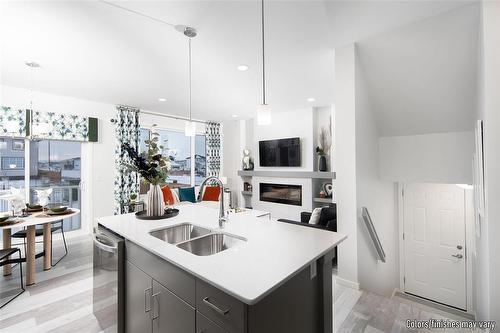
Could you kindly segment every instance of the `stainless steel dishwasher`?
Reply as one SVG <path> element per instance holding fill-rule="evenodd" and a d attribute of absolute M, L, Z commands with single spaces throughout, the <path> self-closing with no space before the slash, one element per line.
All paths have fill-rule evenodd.
<path fill-rule="evenodd" d="M 116 322 L 117 332 L 124 332 L 124 309 L 118 307 L 119 304 L 125 304 L 119 298 L 124 296 L 122 281 L 124 280 L 118 276 L 123 277 L 124 271 L 123 264 L 125 243 L 123 238 L 112 231 L 99 224 L 94 230 L 93 239 L 93 312 L 102 328 L 113 326 Z"/>

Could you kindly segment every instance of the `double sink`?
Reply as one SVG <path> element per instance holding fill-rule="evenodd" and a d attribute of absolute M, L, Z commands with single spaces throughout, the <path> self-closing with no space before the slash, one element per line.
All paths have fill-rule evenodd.
<path fill-rule="evenodd" d="M 181 224 L 152 231 L 149 234 L 168 243 L 173 244 L 182 249 L 198 256 L 209 256 L 221 252 L 225 250 L 245 243 L 246 239 L 220 232 L 213 231 L 209 229 L 191 224 L 192 223 L 183 223 Z"/>

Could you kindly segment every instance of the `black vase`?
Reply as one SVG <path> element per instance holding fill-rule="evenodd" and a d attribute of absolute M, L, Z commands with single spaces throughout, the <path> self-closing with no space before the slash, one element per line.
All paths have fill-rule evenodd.
<path fill-rule="evenodd" d="M 320 157 L 319 155 L 319 171 L 327 171 L 327 162 L 326 157 L 325 155 L 321 155 Z"/>

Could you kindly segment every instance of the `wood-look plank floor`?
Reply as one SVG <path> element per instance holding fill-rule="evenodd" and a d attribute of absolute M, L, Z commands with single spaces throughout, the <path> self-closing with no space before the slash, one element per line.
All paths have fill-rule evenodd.
<path fill-rule="evenodd" d="M 95 333 L 100 332 L 116 332 L 116 324 L 112 315 L 116 309 L 116 291 L 113 274 L 109 272 L 102 272 L 95 278 L 99 289 L 96 301 L 100 309 L 97 314 L 93 314 L 93 296 L 92 241 L 90 236 L 68 241 L 69 255 L 50 271 L 43 271 L 42 260 L 37 259 L 37 284 L 28 287 L 25 293 L 0 310 L 0 332 L 66 332 L 70 333 L 79 332 Z M 407 300 L 396 298 L 391 299 L 368 292 L 350 289 L 334 283 L 334 327 L 336 333 L 352 332 L 381 333 L 379 332 L 391 333 L 406 332 L 406 319 L 411 318 L 425 319 L 430 318 L 440 319 L 445 317 L 429 309 Z M 15 266 L 12 276 L 6 277 L 0 276 L 0 294 L 1 298 L 14 294 L 19 282 L 19 269 Z M 60 241 L 54 240 L 54 255 L 57 259 L 62 253 Z"/>

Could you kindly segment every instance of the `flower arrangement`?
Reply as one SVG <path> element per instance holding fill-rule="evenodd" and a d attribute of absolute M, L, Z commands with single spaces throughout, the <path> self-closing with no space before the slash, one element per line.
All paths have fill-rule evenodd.
<path fill-rule="evenodd" d="M 123 148 L 127 153 L 131 160 L 132 164 L 125 163 L 124 165 L 131 171 L 139 173 L 147 182 L 153 185 L 158 185 L 167 181 L 168 174 L 171 169 L 171 163 L 170 158 L 165 157 L 160 153 L 164 148 L 163 146 L 158 144 L 159 134 L 152 132 L 150 140 L 145 140 L 145 144 L 147 148 L 145 152 L 140 153 L 128 143 L 124 143 Z"/>
<path fill-rule="evenodd" d="M 326 156 L 330 152 L 331 144 L 332 146 L 331 133 L 331 123 L 328 128 L 324 127 L 321 127 L 318 140 L 318 145 L 316 148 L 316 153 L 320 156 Z"/>

